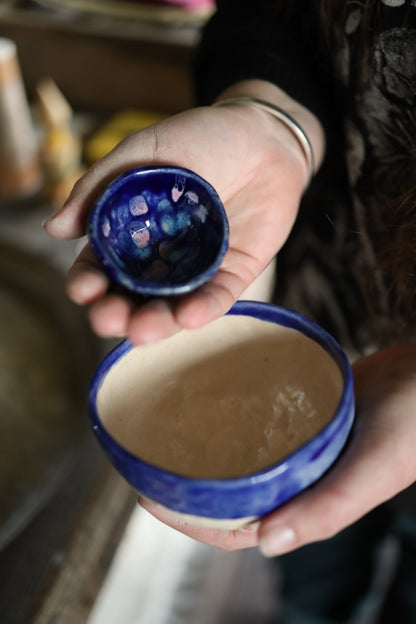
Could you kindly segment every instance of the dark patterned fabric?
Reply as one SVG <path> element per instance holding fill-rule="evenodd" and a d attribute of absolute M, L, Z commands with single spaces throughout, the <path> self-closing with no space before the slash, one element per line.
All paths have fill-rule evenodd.
<path fill-rule="evenodd" d="M 327 60 L 318 52 L 319 44 L 313 41 L 310 15 L 306 3 L 300 2 L 296 20 L 271 22 L 256 3 L 251 3 L 251 12 L 255 17 L 252 27 L 266 29 L 268 38 L 261 40 L 260 31 L 250 37 L 249 10 L 245 1 L 243 26 L 239 20 L 233 0 L 219 4 L 233 6 L 233 17 L 241 54 L 235 56 L 231 12 L 227 27 L 210 24 L 202 47 L 199 63 L 199 92 L 202 101 L 208 101 L 225 86 L 222 71 L 212 69 L 212 61 L 220 55 L 228 84 L 243 78 L 261 78 L 272 80 L 313 111 L 322 121 L 328 137 L 328 151 L 326 161 L 303 202 L 295 228 L 278 259 L 277 302 L 305 313 L 327 328 L 341 343 L 352 357 L 371 351 L 390 333 L 392 303 L 382 274 L 374 271 L 375 255 L 384 223 L 380 207 L 386 197 L 393 197 L 405 187 L 410 167 L 415 167 L 416 133 L 416 0 L 380 0 L 367 27 L 371 40 L 368 54 L 364 56 L 360 44 L 362 34 L 362 3 L 349 1 L 344 28 L 344 44 Z M 246 58 L 250 66 L 244 70 Z"/>

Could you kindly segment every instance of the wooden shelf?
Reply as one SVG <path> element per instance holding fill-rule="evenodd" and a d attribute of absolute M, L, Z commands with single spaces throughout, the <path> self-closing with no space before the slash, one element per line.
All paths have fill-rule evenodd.
<path fill-rule="evenodd" d="M 0 36 L 13 39 L 16 43 L 26 89 L 31 98 L 38 82 L 45 77 L 52 77 L 73 107 L 87 111 L 108 113 L 127 108 L 137 108 L 172 113 L 185 109 L 193 104 L 191 70 L 193 51 L 199 39 L 199 27 L 189 25 L 171 26 L 68 13 L 64 13 L 41 9 L 32 4 L 4 3 L 0 1 Z"/>

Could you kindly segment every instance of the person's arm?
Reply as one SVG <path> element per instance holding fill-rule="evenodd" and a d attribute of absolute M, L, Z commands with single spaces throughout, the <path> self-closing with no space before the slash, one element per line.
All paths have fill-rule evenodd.
<path fill-rule="evenodd" d="M 74 188 L 64 207 L 44 227 L 56 238 L 71 238 L 83 235 L 91 202 L 108 182 L 121 172 L 134 166 L 169 163 L 193 169 L 216 188 L 225 205 L 230 224 L 230 248 L 218 273 L 213 280 L 193 294 L 176 301 L 157 299 L 137 308 L 129 300 L 107 293 L 108 281 L 95 262 L 87 245 L 68 274 L 68 292 L 74 300 L 89 307 L 92 326 L 102 336 L 128 336 L 133 342 L 141 343 L 162 338 L 185 327 L 197 327 L 223 314 L 247 287 L 264 269 L 284 243 L 294 223 L 307 176 L 304 154 L 288 128 L 266 112 L 252 105 L 205 106 L 182 113 L 126 139 L 87 173 Z M 413 482 L 416 474 L 416 422 L 414 415 L 416 404 L 416 346 L 385 350 L 354 365 L 357 402 L 357 420 L 349 446 L 335 468 L 314 487 L 257 524 L 239 532 L 208 531 L 177 523 L 154 507 L 149 510 L 159 518 L 191 536 L 223 548 L 238 548 L 260 544 L 264 552 L 270 555 L 288 551 L 309 542 L 329 537 Z M 237 74 L 226 59 L 215 67 L 219 75 L 226 74 L 226 79 L 214 81 L 212 56 L 201 65 L 206 70 L 205 104 L 211 104 L 215 99 L 238 94 L 251 95 L 288 108 L 309 136 L 318 165 L 324 151 L 323 138 L 332 103 L 308 60 L 308 77 L 295 81 L 280 73 L 285 60 L 291 68 L 304 62 L 292 48 L 303 49 L 300 36 L 276 55 L 276 42 L 260 38 L 253 28 L 250 55 L 255 49 L 256 61 L 249 73 Z M 254 27 L 259 4 L 250 0 L 220 2 L 241 11 L 246 21 L 250 4 Z M 264 73 L 258 68 L 273 42 L 273 53 L 268 56 L 273 74 Z M 228 46 L 242 46 L 242 40 L 230 31 Z M 218 46 L 225 55 L 224 41 L 218 39 Z M 296 94 L 294 83 L 302 86 L 302 93 Z M 296 28 L 292 20 L 290 32 L 293 38 Z M 238 34 L 248 27 L 240 23 Z M 243 67 L 248 56 L 240 58 Z"/>
<path fill-rule="evenodd" d="M 268 516 L 239 531 L 224 531 L 208 530 L 178 521 L 164 510 L 140 499 L 140 504 L 156 517 L 176 529 L 198 540 L 226 550 L 257 546 L 269 557 L 289 552 L 309 543 L 330 538 L 375 508 L 411 485 L 416 479 L 416 456 L 414 452 L 416 441 L 416 346 L 399 346 L 381 351 L 356 362 L 353 367 L 355 382 L 356 408 L 356 421 L 348 445 L 336 465 L 315 485 Z M 225 9 L 208 28 L 199 59 L 199 95 L 202 101 L 210 102 L 229 94 L 229 85 L 235 84 L 234 90 L 254 75 L 280 87 L 299 104 L 303 105 L 327 129 L 337 120 L 330 110 L 325 113 L 325 97 L 327 108 L 335 101 L 320 74 L 313 71 L 314 63 L 303 56 L 293 22 L 283 24 L 292 39 L 284 50 L 277 51 L 282 42 L 288 43 L 284 35 L 274 43 L 257 28 L 259 17 L 250 12 L 247 2 L 242 2 L 242 17 L 235 23 L 232 11 L 224 12 L 237 3 L 231 0 L 220 3 Z M 286 58 L 293 77 L 281 66 Z M 293 68 L 299 61 L 302 66 L 298 74 Z M 263 65 L 263 73 L 256 73 L 258 65 Z M 297 47 L 297 51 L 290 55 L 291 46 Z M 263 63 L 270 52 L 270 63 Z M 316 85 L 316 91 L 311 90 L 311 81 Z M 262 22 L 261 27 L 269 32 L 267 25 Z M 221 64 L 221 71 L 216 75 L 215 71 Z M 261 44 L 267 41 L 267 46 L 262 49 Z"/>
<path fill-rule="evenodd" d="M 229 249 L 218 273 L 212 280 L 192 294 L 180 298 L 153 299 L 139 307 L 127 298 L 108 292 L 109 281 L 94 259 L 90 246 L 86 246 L 67 274 L 67 292 L 76 303 L 88 306 L 91 325 L 97 334 L 105 337 L 126 336 L 134 343 L 140 344 L 164 338 L 184 328 L 198 327 L 224 314 L 272 260 L 287 238 L 295 220 L 301 197 L 309 176 L 304 155 L 298 141 L 285 124 L 258 107 L 249 105 L 199 107 L 171 117 L 124 140 L 109 154 L 97 163 L 78 181 L 62 209 L 44 224 L 48 233 L 57 238 L 75 238 L 84 234 L 87 215 L 93 200 L 115 176 L 133 167 L 168 163 L 193 170 L 213 185 L 224 203 L 230 226 Z M 323 132 L 316 117 L 278 88 L 266 82 L 253 80 L 238 84 L 228 90 L 227 94 L 245 93 L 268 99 L 289 109 L 310 137 L 317 166 L 323 155 Z"/>
<path fill-rule="evenodd" d="M 230 247 L 219 272 L 209 283 L 192 294 L 177 300 L 155 299 L 138 308 L 127 298 L 108 293 L 109 281 L 100 269 L 87 245 L 68 273 L 67 288 L 70 297 L 78 303 L 88 306 L 91 326 L 101 336 L 127 336 L 136 344 L 164 338 L 184 327 L 197 327 L 225 313 L 271 261 L 285 241 L 293 225 L 309 173 L 306 169 L 304 156 L 298 142 L 285 124 L 253 106 L 208 106 L 216 99 L 238 94 L 251 95 L 278 105 L 292 115 L 308 135 L 313 148 L 316 167 L 320 163 L 324 150 L 323 121 L 326 117 L 325 94 L 314 71 L 302 68 L 306 59 L 312 60 L 310 37 L 304 37 L 311 25 L 307 11 L 308 3 L 303 0 L 297 3 L 300 17 L 290 18 L 292 32 L 301 29 L 300 37 L 288 36 L 288 25 L 278 22 L 276 38 L 267 12 L 260 2 L 253 3 L 249 0 L 220 0 L 218 12 L 208 27 L 200 49 L 197 74 L 200 107 L 184 112 L 128 138 L 89 170 L 75 186 L 64 207 L 45 224 L 46 231 L 58 238 L 72 238 L 82 236 L 91 203 L 107 183 L 126 169 L 143 165 L 172 164 L 189 168 L 208 180 L 216 189 L 225 205 L 230 224 Z M 293 84 L 300 86 L 304 101 L 297 102 L 298 89 Z M 320 37 L 315 30 L 313 40 Z M 242 73 L 234 71 L 242 66 Z"/>
<path fill-rule="evenodd" d="M 215 98 L 215 105 L 230 99 L 243 97 L 257 99 L 276 107 L 286 113 L 297 122 L 307 136 L 311 146 L 313 154 L 314 170 L 311 175 L 314 175 L 322 164 L 325 152 L 325 136 L 323 127 L 319 120 L 312 112 L 299 102 L 295 100 L 279 87 L 272 83 L 261 80 L 246 80 L 230 85 Z M 286 127 L 287 133 L 287 141 L 291 140 L 295 149 L 295 143 L 299 146 L 298 142 L 293 133 Z M 308 181 L 309 173 L 306 162 L 304 160 L 305 174 L 305 181 Z M 285 123 L 274 118 L 275 123 L 286 125 Z M 269 115 L 274 115 L 265 108 L 263 110 Z M 279 129 L 283 132 L 283 127 Z"/>

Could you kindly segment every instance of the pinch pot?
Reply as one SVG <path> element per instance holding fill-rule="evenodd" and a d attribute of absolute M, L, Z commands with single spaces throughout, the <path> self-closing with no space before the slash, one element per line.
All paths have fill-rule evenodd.
<path fill-rule="evenodd" d="M 217 192 L 208 182 L 192 171 L 180 167 L 160 166 L 136 168 L 124 173 L 110 183 L 91 208 L 88 225 L 88 238 L 94 253 L 104 270 L 115 283 L 128 291 L 144 295 L 173 296 L 188 293 L 210 280 L 217 272 L 228 247 L 229 228 L 225 211 Z"/>

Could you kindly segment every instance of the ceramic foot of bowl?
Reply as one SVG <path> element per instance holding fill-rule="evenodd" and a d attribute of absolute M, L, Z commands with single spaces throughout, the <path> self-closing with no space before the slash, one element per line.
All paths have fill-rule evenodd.
<path fill-rule="evenodd" d="M 203 528 L 207 528 L 215 530 L 220 530 L 229 531 L 238 530 L 243 528 L 258 520 L 258 516 L 251 516 L 233 519 L 213 518 L 197 515 L 178 512 L 157 503 L 159 509 L 169 514 L 173 518 L 181 523 L 184 523 Z M 156 502 L 146 498 L 151 504 Z"/>

